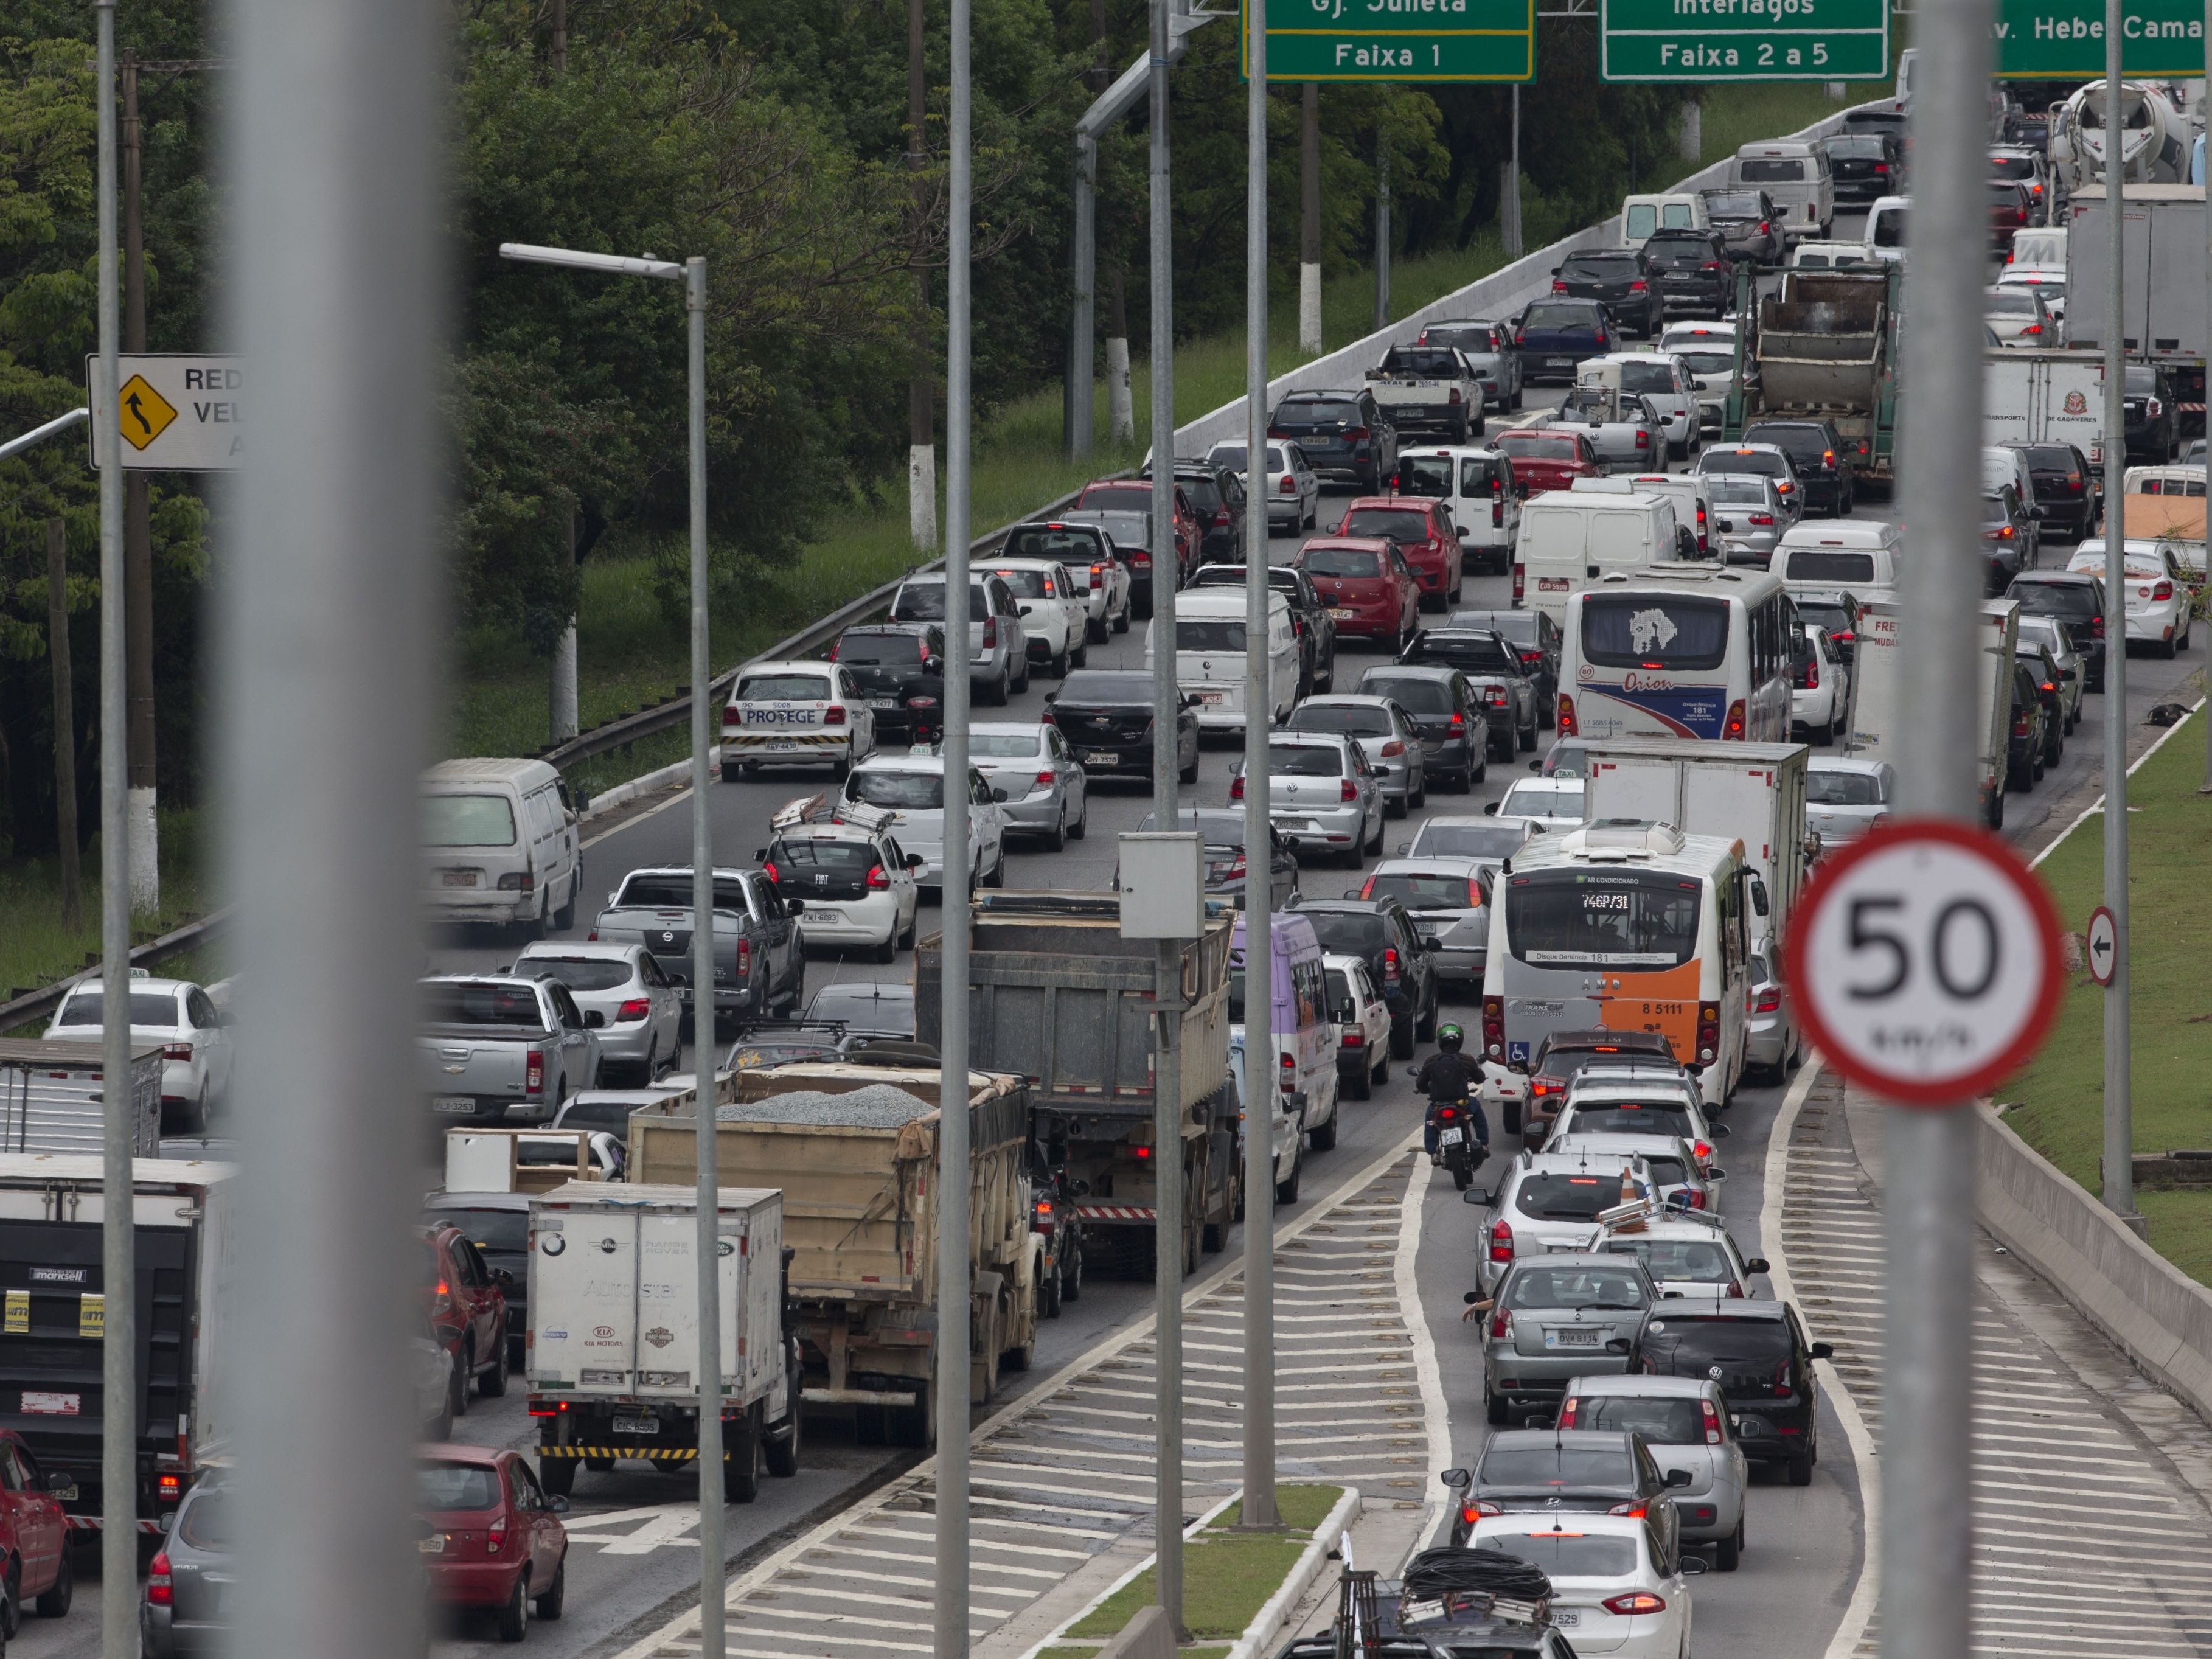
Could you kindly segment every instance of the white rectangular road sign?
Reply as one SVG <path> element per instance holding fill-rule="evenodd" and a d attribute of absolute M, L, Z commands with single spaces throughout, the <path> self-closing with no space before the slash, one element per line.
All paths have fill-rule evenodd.
<path fill-rule="evenodd" d="M 197 471 L 231 470 L 241 465 L 245 451 L 240 398 L 244 379 L 241 359 L 204 355 L 162 354 L 120 356 L 117 405 L 123 470 Z M 100 433 L 107 412 L 92 390 L 98 380 L 98 357 L 88 356 L 86 374 L 94 464 L 99 465 Z"/>

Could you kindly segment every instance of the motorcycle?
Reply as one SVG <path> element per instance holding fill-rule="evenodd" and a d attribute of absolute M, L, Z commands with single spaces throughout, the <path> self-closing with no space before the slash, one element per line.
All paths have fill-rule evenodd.
<path fill-rule="evenodd" d="M 1437 1145 L 1439 1158 L 1453 1177 L 1455 1189 L 1463 1191 L 1469 1187 L 1482 1158 L 1469 1110 L 1463 1105 L 1440 1104 L 1437 1109 L 1438 1122 Z"/>

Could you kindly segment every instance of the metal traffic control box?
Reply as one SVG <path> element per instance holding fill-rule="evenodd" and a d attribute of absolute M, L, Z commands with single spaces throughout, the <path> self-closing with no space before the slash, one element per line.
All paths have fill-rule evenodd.
<path fill-rule="evenodd" d="M 1205 867 L 1202 837 L 1194 832 L 1124 834 L 1119 837 L 1120 858 L 1121 937 L 1125 939 L 1186 940 L 1198 939 L 1203 928 Z"/>

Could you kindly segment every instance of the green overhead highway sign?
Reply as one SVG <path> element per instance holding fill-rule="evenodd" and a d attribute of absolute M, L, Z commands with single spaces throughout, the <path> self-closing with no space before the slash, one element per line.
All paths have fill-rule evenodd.
<path fill-rule="evenodd" d="M 1265 0 L 1267 35 L 1267 78 L 1272 82 L 1374 81 L 1417 82 L 1528 81 L 1534 76 L 1535 0 Z M 1249 78 L 1249 9 L 1255 0 L 1243 0 L 1244 21 L 1240 22 L 1240 76 Z"/>
<path fill-rule="evenodd" d="M 2105 73 L 2104 7 L 2094 0 L 2070 4 L 2064 0 L 1999 0 L 1996 25 L 1996 73 L 1999 76 L 2058 79 L 2100 77 Z M 2130 76 L 2202 77 L 2205 70 L 2204 9 L 2198 0 L 2123 0 L 2123 72 Z"/>
<path fill-rule="evenodd" d="M 1882 79 L 1889 73 L 1888 0 L 1604 0 L 1601 21 L 1601 78 L 1611 82 L 1833 81 Z"/>

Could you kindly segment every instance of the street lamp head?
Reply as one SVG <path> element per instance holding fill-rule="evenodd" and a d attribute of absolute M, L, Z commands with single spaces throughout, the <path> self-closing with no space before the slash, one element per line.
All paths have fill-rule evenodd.
<path fill-rule="evenodd" d="M 667 280 L 683 280 L 685 268 L 680 264 L 657 259 L 651 255 L 632 257 L 525 244 L 502 243 L 498 249 L 502 258 L 575 269 Z"/>

